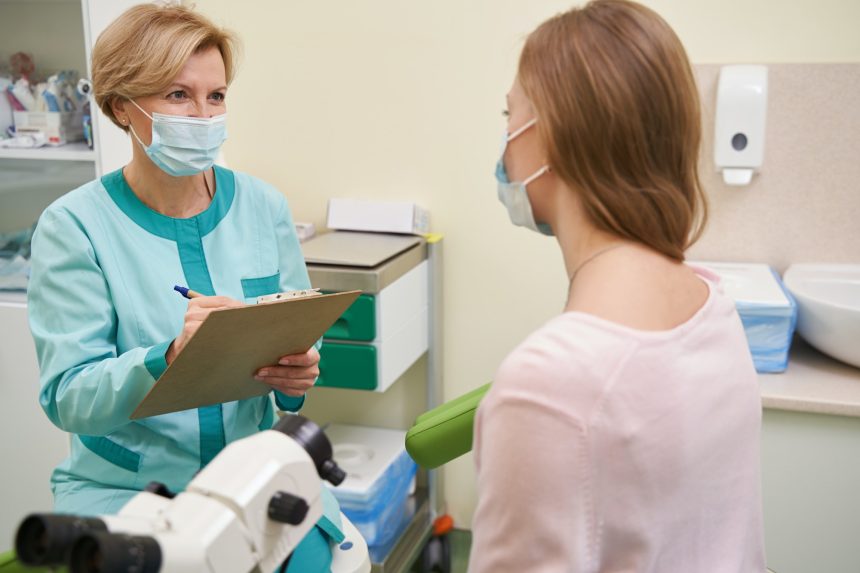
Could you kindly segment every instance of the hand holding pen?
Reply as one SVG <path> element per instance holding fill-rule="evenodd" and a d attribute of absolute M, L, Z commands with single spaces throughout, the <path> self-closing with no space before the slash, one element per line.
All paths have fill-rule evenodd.
<path fill-rule="evenodd" d="M 256 379 L 289 396 L 300 397 L 313 386 L 319 374 L 320 353 L 312 346 L 306 353 L 282 356 L 276 364 L 262 367 L 255 374 Z M 175 339 L 168 350 L 166 358 L 169 365 L 212 310 L 244 306 L 244 304 L 228 297 L 218 296 L 206 296 L 188 288 L 176 285 L 174 289 L 190 301 L 185 316 L 185 322 L 182 333 Z"/>
<path fill-rule="evenodd" d="M 211 311 L 246 306 L 242 302 L 223 296 L 206 296 L 185 287 L 175 286 L 174 289 L 189 300 L 188 307 L 184 316 L 184 323 L 182 331 L 174 340 L 169 347 L 165 357 L 169 365 L 184 347 Z"/>

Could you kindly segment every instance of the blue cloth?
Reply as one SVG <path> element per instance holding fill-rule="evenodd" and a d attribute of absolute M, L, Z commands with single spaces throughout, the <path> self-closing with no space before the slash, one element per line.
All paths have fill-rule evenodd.
<path fill-rule="evenodd" d="M 27 229 L 10 233 L 0 233 L 0 290 L 26 290 L 30 269 L 29 261 L 31 238 L 35 225 Z"/>
<path fill-rule="evenodd" d="M 151 481 L 160 481 L 174 491 L 182 491 L 195 474 L 228 443 L 272 426 L 274 417 L 271 395 L 132 421 L 129 416 L 166 368 L 165 351 L 181 330 L 187 301 L 172 290 L 177 283 L 206 295 L 220 294 L 251 303 L 259 295 L 310 287 L 309 280 L 286 200 L 272 187 L 251 176 L 215 167 L 216 192 L 208 209 L 191 218 L 175 219 L 151 210 L 136 197 L 119 170 L 64 195 L 43 212 L 32 240 L 32 268 L 28 293 L 29 316 L 41 370 L 41 406 L 54 424 L 72 434 L 71 455 L 57 467 L 52 477 L 56 511 L 86 515 L 113 513 Z M 339 511 L 329 503 L 317 531 L 339 543 L 341 537 Z M 279 408 L 297 412 L 305 399 L 273 393 Z M 319 569 L 308 562 L 309 572 Z"/>

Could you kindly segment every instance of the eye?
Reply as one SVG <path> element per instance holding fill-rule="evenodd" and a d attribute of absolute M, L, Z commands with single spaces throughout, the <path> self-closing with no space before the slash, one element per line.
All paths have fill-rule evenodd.
<path fill-rule="evenodd" d="M 181 100 L 187 98 L 187 93 L 183 90 L 177 90 L 170 93 L 165 97 L 170 100 Z"/>
<path fill-rule="evenodd" d="M 503 117 L 508 118 L 510 117 L 510 111 L 507 109 L 503 109 L 502 112 Z"/>
<path fill-rule="evenodd" d="M 210 98 L 219 103 L 223 103 L 225 101 L 226 95 L 225 93 L 221 92 L 215 92 L 210 95 Z"/>

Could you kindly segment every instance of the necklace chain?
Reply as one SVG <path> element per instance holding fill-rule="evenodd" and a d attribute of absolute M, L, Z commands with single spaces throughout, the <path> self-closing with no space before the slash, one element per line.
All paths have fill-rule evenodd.
<path fill-rule="evenodd" d="M 569 288 L 571 287 L 577 273 L 587 264 L 599 256 L 605 253 L 625 245 L 626 243 L 621 242 L 610 245 L 598 250 L 592 254 L 588 256 L 585 260 L 581 262 L 573 272 L 569 280 Z"/>

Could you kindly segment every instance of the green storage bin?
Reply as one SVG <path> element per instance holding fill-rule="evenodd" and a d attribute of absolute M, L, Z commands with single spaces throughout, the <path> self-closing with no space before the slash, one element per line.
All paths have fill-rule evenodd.
<path fill-rule="evenodd" d="M 361 294 L 353 303 L 324 334 L 324 338 L 336 340 L 367 341 L 373 341 L 376 337 L 376 320 L 375 297 L 369 294 Z"/>
<path fill-rule="evenodd" d="M 416 463 L 423 468 L 432 469 L 442 465 L 472 450 L 474 417 L 478 406 L 491 385 L 488 383 L 460 397 L 439 406 L 419 416 L 406 436 L 406 450 Z"/>
<path fill-rule="evenodd" d="M 378 375 L 377 362 L 377 347 L 367 344 L 352 344 L 327 342 L 324 340 L 320 351 L 321 359 L 319 365 L 320 373 L 316 386 L 368 390 L 375 390 L 377 386 Z"/>

